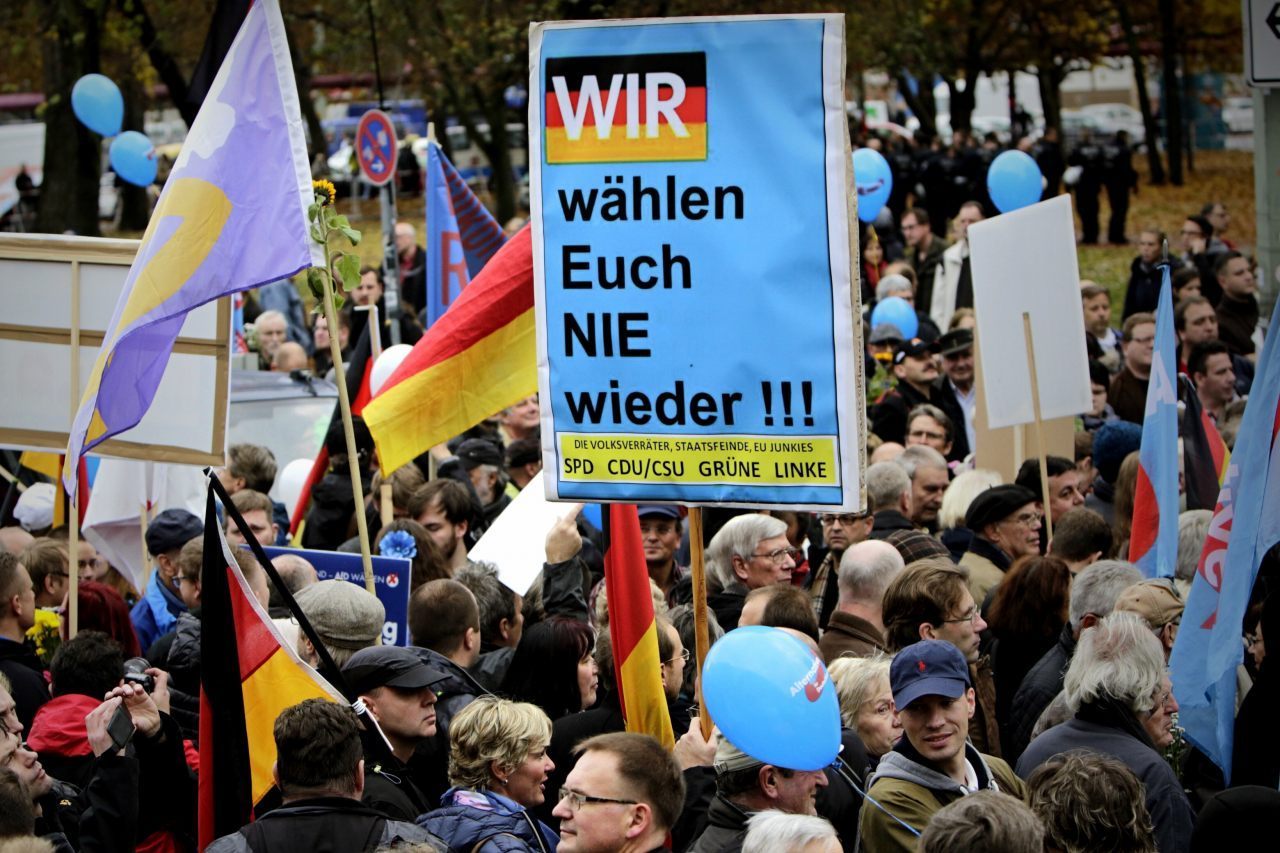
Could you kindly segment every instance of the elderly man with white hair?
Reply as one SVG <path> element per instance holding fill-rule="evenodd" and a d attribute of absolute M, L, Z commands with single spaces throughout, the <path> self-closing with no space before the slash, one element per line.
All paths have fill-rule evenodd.
<path fill-rule="evenodd" d="M 1141 780 L 1159 851 L 1177 853 L 1188 850 L 1196 816 L 1175 773 L 1160 752 L 1172 742 L 1172 715 L 1178 711 L 1160 642 L 1138 614 L 1117 611 L 1104 618 L 1098 625 L 1082 636 L 1065 678 L 1066 701 L 1075 717 L 1051 729 L 1032 742 L 1017 763 L 1017 773 L 1024 779 L 1048 759 L 1071 750 L 1084 749 L 1115 758 L 1126 765 Z"/>
<path fill-rule="evenodd" d="M 820 649 L 827 664 L 846 653 L 861 657 L 870 655 L 877 650 L 887 652 L 882 619 L 882 607 L 885 590 L 904 567 L 904 561 L 899 551 L 887 542 L 870 540 L 852 545 L 841 558 L 838 580 L 839 597 L 835 611 L 820 642 Z"/>
<path fill-rule="evenodd" d="M 746 596 L 750 591 L 773 584 L 790 582 L 798 553 L 786 538 L 787 526 L 781 519 L 757 514 L 748 514 L 733 518 L 718 531 L 708 546 L 709 563 L 713 565 L 721 590 L 708 598 L 708 605 L 714 611 L 721 626 L 727 631 L 737 628 Z"/>

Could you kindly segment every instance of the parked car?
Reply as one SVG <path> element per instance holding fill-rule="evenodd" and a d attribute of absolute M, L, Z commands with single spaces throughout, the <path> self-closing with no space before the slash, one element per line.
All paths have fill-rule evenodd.
<path fill-rule="evenodd" d="M 1251 96 L 1233 96 L 1225 99 L 1222 111 L 1222 119 L 1226 125 L 1229 133 L 1252 133 L 1254 129 L 1254 104 Z"/>
<path fill-rule="evenodd" d="M 1078 111 L 1094 119 L 1101 133 L 1110 136 L 1121 130 L 1127 131 L 1132 145 L 1139 145 L 1145 142 L 1145 129 L 1140 111 L 1126 104 L 1118 103 L 1088 104 Z"/>
<path fill-rule="evenodd" d="M 321 447 L 337 402 L 338 390 L 334 384 L 302 370 L 285 373 L 236 369 L 232 371 L 227 444 L 250 443 L 267 447 L 274 454 L 279 471 L 295 459 L 314 459 Z"/>

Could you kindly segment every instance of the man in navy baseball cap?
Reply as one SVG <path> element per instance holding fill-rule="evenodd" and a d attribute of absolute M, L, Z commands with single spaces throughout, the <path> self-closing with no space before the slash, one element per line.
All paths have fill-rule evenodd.
<path fill-rule="evenodd" d="M 883 757 L 869 783 L 867 802 L 877 804 L 862 810 L 860 833 L 865 850 L 917 850 L 918 837 L 933 814 L 950 802 L 982 789 L 998 790 L 1025 800 L 1025 787 L 1003 760 L 982 754 L 966 741 L 969 720 L 975 712 L 975 697 L 965 656 L 951 643 L 938 640 L 924 640 L 901 649 L 891 663 L 890 682 L 894 703 L 903 726 L 903 736 L 891 752 Z"/>

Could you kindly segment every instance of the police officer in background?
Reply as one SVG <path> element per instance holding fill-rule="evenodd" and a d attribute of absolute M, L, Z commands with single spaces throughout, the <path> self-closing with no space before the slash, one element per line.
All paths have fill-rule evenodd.
<path fill-rule="evenodd" d="M 1132 152 L 1127 131 L 1121 130 L 1115 134 L 1114 139 L 1103 146 L 1104 180 L 1111 212 L 1108 229 L 1108 242 L 1114 245 L 1125 245 L 1127 241 L 1125 235 L 1125 224 L 1129 203 L 1129 195 L 1131 190 L 1136 193 L 1137 181 L 1137 174 L 1133 167 L 1131 158 Z"/>
<path fill-rule="evenodd" d="M 1092 139 L 1091 131 L 1085 130 L 1079 143 L 1068 159 L 1068 166 L 1079 167 L 1080 171 L 1075 183 L 1076 199 L 1076 208 L 1082 223 L 1082 232 L 1081 243 L 1088 245 L 1098 244 L 1099 234 L 1099 196 L 1105 173 L 1103 147 Z"/>

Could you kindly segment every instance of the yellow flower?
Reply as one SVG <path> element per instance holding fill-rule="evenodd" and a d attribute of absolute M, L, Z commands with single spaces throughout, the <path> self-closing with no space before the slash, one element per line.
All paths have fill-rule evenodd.
<path fill-rule="evenodd" d="M 320 202 L 321 206 L 329 206 L 335 203 L 336 199 L 336 189 L 333 183 L 327 180 L 313 180 L 313 190 Z"/>

